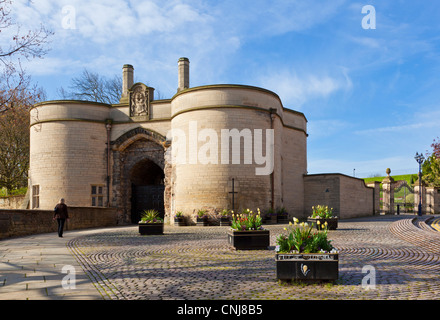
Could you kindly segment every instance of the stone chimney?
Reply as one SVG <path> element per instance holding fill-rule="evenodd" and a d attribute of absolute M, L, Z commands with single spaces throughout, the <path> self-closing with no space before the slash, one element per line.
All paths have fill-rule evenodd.
<path fill-rule="evenodd" d="M 178 92 L 187 88 L 189 88 L 189 59 L 184 57 L 183 57 L 178 60 Z"/>
<path fill-rule="evenodd" d="M 133 66 L 129 64 L 125 64 L 122 69 L 123 69 L 122 82 L 122 94 L 121 99 L 123 98 L 127 98 L 128 96 L 128 90 L 133 86 L 134 78 L 133 73 L 134 75 L 134 70 Z"/>

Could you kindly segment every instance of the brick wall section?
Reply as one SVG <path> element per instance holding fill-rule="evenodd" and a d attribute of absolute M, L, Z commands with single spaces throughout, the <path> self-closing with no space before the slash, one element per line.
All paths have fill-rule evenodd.
<path fill-rule="evenodd" d="M 380 182 L 376 181 L 373 181 L 366 184 L 369 188 L 370 187 L 374 189 L 374 214 L 380 214 Z"/>
<path fill-rule="evenodd" d="M 281 168 L 282 172 L 279 178 L 282 189 L 282 197 L 280 202 L 276 203 L 276 205 L 285 207 L 289 215 L 290 219 L 294 217 L 300 218 L 304 213 L 304 182 L 303 177 L 307 170 L 307 148 L 306 133 L 288 128 L 283 128 L 283 142 L 281 156 Z"/>
<path fill-rule="evenodd" d="M 52 220 L 53 214 L 53 210 L 0 210 L 0 239 L 12 237 L 23 236 L 42 233 L 56 232 L 57 228 L 57 223 Z M 117 208 L 103 208 L 81 207 L 69 207 L 69 213 L 70 219 L 67 226 L 68 230 L 82 229 L 98 227 L 104 227 L 117 226 L 120 220 Z"/>
<path fill-rule="evenodd" d="M 375 209 L 374 188 L 366 186 L 363 180 L 339 174 L 319 174 L 315 175 L 309 175 L 304 177 L 305 195 L 304 199 L 305 205 L 305 217 L 312 215 L 312 206 L 322 205 L 326 205 L 333 208 L 334 215 L 342 219 L 374 215 Z"/>

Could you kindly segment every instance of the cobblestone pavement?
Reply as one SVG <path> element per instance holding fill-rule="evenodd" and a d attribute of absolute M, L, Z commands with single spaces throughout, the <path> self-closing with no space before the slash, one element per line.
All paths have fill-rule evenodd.
<path fill-rule="evenodd" d="M 276 281 L 274 250 L 238 251 L 229 248 L 227 241 L 227 227 L 216 226 L 210 227 L 191 226 L 187 227 L 165 226 L 165 235 L 140 236 L 136 226 L 110 229 L 73 238 L 67 245 L 92 280 L 104 299 L 138 300 L 187 299 L 191 300 L 242 299 L 276 300 L 297 299 L 361 300 L 440 299 L 440 233 L 428 224 L 439 216 L 427 216 L 401 215 L 397 216 L 379 216 L 339 221 L 339 229 L 329 232 L 329 237 L 339 252 L 339 280 L 333 284 L 289 284 Z M 271 231 L 271 246 L 273 250 L 277 235 L 284 232 L 285 225 L 265 225 Z M 370 281 L 363 284 L 363 279 L 375 275 L 375 283 Z"/>

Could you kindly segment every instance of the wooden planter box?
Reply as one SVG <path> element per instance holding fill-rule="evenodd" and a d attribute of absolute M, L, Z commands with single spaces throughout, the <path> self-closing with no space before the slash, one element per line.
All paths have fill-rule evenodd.
<path fill-rule="evenodd" d="M 229 226 L 231 225 L 231 221 L 229 217 L 221 217 L 220 220 L 220 226 Z"/>
<path fill-rule="evenodd" d="M 278 215 L 277 218 L 277 223 L 288 223 L 289 219 L 288 221 L 288 215 Z"/>
<path fill-rule="evenodd" d="M 204 218 L 197 217 L 197 226 L 208 226 L 208 221 L 207 217 L 202 217 Z"/>
<path fill-rule="evenodd" d="M 230 230 L 228 233 L 228 243 L 233 247 L 238 250 L 263 250 L 268 248 L 270 241 L 270 235 L 269 230 L 260 230 L 242 231 Z"/>
<path fill-rule="evenodd" d="M 174 225 L 177 226 L 184 226 L 186 225 L 184 217 L 175 217 L 174 220 Z"/>
<path fill-rule="evenodd" d="M 162 223 L 138 223 L 139 229 L 139 233 L 142 235 L 158 235 L 163 234 L 164 226 L 164 224 Z"/>
<path fill-rule="evenodd" d="M 327 222 L 327 229 L 330 230 L 336 230 L 338 226 L 338 218 L 321 219 L 309 218 L 308 217 L 308 221 L 313 222 L 314 222 L 317 229 L 320 230 L 323 228 L 320 226 L 326 222 Z M 320 225 L 319 226 L 316 222 L 319 220 L 320 221 Z"/>
<path fill-rule="evenodd" d="M 339 278 L 338 267 L 338 253 L 295 254 L 287 254 L 277 253 L 275 258 L 276 262 L 276 275 L 278 280 L 283 280 L 287 281 L 291 280 L 304 281 L 335 281 Z"/>

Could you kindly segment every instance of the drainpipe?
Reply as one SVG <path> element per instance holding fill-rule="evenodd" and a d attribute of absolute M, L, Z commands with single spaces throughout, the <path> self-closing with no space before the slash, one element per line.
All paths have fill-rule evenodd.
<path fill-rule="evenodd" d="M 271 193 L 271 209 L 274 210 L 275 210 L 274 201 L 274 180 L 275 162 L 275 155 L 273 160 L 274 161 L 273 168 L 273 169 L 270 175 Z M 271 129 L 274 129 L 274 122 L 276 113 L 276 109 L 272 108 L 270 108 L 271 127 Z M 267 141 L 266 142 L 267 144 Z"/>
<path fill-rule="evenodd" d="M 111 120 L 107 120 L 106 122 L 107 138 L 107 176 L 106 180 L 107 186 L 107 207 L 110 207 L 110 139 L 111 129 L 112 127 Z"/>

